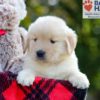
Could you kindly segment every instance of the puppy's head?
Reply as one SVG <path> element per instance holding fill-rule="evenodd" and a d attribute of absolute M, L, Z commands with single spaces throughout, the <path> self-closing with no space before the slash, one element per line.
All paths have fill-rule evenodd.
<path fill-rule="evenodd" d="M 71 55 L 74 50 L 76 46 L 77 41 L 77 37 L 74 31 L 67 26 L 65 22 L 61 19 L 57 17 L 51 16 L 47 16 L 45 17 L 41 17 L 36 20 L 29 28 L 29 32 L 27 41 L 27 45 L 26 46 L 27 52 L 31 57 L 34 60 L 38 62 L 43 62 L 45 64 L 47 63 L 54 64 L 58 63 L 62 61 L 67 57 Z"/>

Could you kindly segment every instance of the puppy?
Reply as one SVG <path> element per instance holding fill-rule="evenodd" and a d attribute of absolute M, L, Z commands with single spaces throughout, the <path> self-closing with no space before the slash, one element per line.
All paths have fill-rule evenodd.
<path fill-rule="evenodd" d="M 28 33 L 29 33 L 28 36 L 26 47 L 27 52 L 25 56 L 23 58 L 24 61 L 23 70 L 19 72 L 17 79 L 18 83 L 28 86 L 32 84 L 34 80 L 35 76 L 40 76 L 48 78 L 58 79 L 63 80 L 67 80 L 75 87 L 84 89 L 89 87 L 89 82 L 85 74 L 81 73 L 78 67 L 78 62 L 77 58 L 75 54 L 75 49 L 77 41 L 77 36 L 73 30 L 67 26 L 65 22 L 61 19 L 57 17 L 53 16 L 47 16 L 43 17 L 39 17 L 34 23 L 30 25 Z"/>

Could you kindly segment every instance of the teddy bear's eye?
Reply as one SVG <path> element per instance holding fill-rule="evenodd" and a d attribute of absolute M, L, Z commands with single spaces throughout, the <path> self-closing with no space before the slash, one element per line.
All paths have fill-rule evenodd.
<path fill-rule="evenodd" d="M 57 42 L 51 39 L 50 42 L 53 44 Z"/>

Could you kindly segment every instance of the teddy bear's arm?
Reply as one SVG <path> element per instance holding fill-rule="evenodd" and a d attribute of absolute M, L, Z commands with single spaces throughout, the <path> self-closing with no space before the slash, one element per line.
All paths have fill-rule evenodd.
<path fill-rule="evenodd" d="M 23 63 L 24 63 L 22 59 L 22 57 L 17 57 L 13 59 L 9 62 L 9 63 L 6 69 L 5 70 L 5 71 L 9 71 L 15 74 L 19 74 L 17 73 L 22 70 Z"/>

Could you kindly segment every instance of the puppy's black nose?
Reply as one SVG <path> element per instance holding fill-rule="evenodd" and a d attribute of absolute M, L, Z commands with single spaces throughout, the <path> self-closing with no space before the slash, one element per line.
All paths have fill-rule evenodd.
<path fill-rule="evenodd" d="M 37 56 L 37 57 L 41 59 L 42 57 L 43 59 L 45 55 L 45 51 L 41 50 L 39 50 L 36 52 Z"/>

